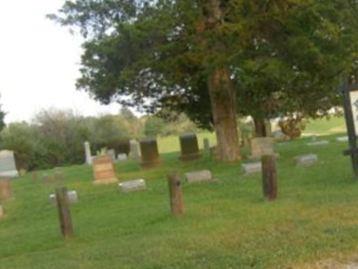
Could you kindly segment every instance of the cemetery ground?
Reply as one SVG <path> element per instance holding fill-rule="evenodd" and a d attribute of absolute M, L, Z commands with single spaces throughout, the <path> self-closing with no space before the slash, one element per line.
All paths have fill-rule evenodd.
<path fill-rule="evenodd" d="M 36 178 L 30 173 L 12 183 L 14 198 L 4 203 L 7 216 L 0 223 L 0 269 L 40 268 L 124 268 L 206 268 L 314 268 L 318 261 L 333 260 L 347 262 L 358 255 L 358 181 L 353 180 L 350 159 L 342 155 L 348 144 L 336 141 L 338 126 L 344 126 L 342 119 L 334 119 L 330 123 L 316 122 L 308 126 L 307 132 L 311 134 L 325 134 L 323 138 L 330 141 L 329 145 L 312 147 L 308 146 L 309 136 L 287 143 L 277 144 L 275 148 L 280 155 L 278 162 L 278 199 L 273 202 L 264 201 L 262 193 L 261 174 L 244 175 L 239 164 L 223 164 L 215 162 L 207 155 L 196 161 L 183 163 L 178 160 L 177 149 L 169 146 L 179 144 L 177 136 L 159 141 L 162 163 L 159 167 L 143 171 L 136 162 L 130 161 L 117 164 L 116 171 L 120 181 L 141 178 L 147 179 L 147 191 L 123 194 L 119 192 L 117 185 L 94 186 L 92 182 L 92 168 L 86 165 L 61 168 L 67 189 L 78 191 L 79 202 L 71 206 L 75 237 L 63 241 L 59 229 L 57 208 L 48 201 L 48 194 L 53 193 L 57 183 L 43 182 L 42 173 L 54 174 L 53 170 L 36 172 Z M 194 184 L 183 183 L 184 202 L 186 211 L 184 216 L 175 219 L 170 214 L 166 175 L 175 169 L 181 173 L 210 168 L 218 182 Z M 295 165 L 294 156 L 313 152 L 319 156 L 319 162 L 310 167 L 299 167 Z"/>

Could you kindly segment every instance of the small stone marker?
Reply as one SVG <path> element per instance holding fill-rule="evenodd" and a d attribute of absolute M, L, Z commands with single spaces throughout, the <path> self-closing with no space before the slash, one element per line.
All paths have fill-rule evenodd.
<path fill-rule="evenodd" d="M 210 142 L 208 138 L 204 138 L 203 141 L 203 148 L 205 153 L 210 153 Z"/>
<path fill-rule="evenodd" d="M 341 142 L 348 142 L 348 136 L 341 136 L 343 137 L 338 137 L 337 136 L 336 141 Z"/>
<path fill-rule="evenodd" d="M 250 174 L 258 173 L 262 172 L 262 163 L 260 162 L 253 162 L 255 163 L 250 163 L 242 164 L 242 167 L 246 175 Z"/>
<path fill-rule="evenodd" d="M 120 153 L 122 154 L 118 154 L 117 159 L 117 161 L 123 162 L 121 161 L 127 161 L 128 159 L 127 155 L 124 153 Z"/>
<path fill-rule="evenodd" d="M 179 136 L 181 152 L 180 160 L 184 161 L 188 161 L 197 159 L 201 157 L 199 150 L 198 142 L 196 134 L 192 133 L 188 133 L 190 134 L 186 134 Z"/>
<path fill-rule="evenodd" d="M 131 192 L 146 190 L 146 183 L 144 179 L 136 179 L 138 180 L 134 180 L 122 182 L 117 185 L 120 187 L 121 191 L 126 193 Z"/>
<path fill-rule="evenodd" d="M 140 150 L 140 146 L 138 141 L 134 139 L 133 139 L 129 141 L 130 145 L 130 151 L 129 155 L 130 159 L 135 160 L 140 160 L 141 156 Z"/>
<path fill-rule="evenodd" d="M 109 149 L 108 151 L 107 149 L 107 154 L 112 160 L 114 163 L 116 160 L 116 153 L 114 149 Z"/>
<path fill-rule="evenodd" d="M 68 192 L 67 190 L 68 202 L 71 204 L 77 203 L 78 201 L 78 196 L 76 191 L 74 190 L 69 190 Z M 54 204 L 56 204 L 56 195 L 54 194 L 50 194 L 49 197 L 49 201 Z"/>
<path fill-rule="evenodd" d="M 0 205 L 0 219 L 4 217 L 4 211 L 2 205 Z"/>
<path fill-rule="evenodd" d="M 112 159 L 107 155 L 103 155 L 93 159 L 93 165 L 94 179 L 94 184 L 108 184 L 113 183 L 118 181 L 117 177 L 116 177 L 114 165 Z"/>
<path fill-rule="evenodd" d="M 210 182 L 214 181 L 211 171 L 207 170 L 203 170 L 201 171 L 196 171 L 185 173 L 185 177 L 187 181 L 189 184 L 203 182 Z"/>
<path fill-rule="evenodd" d="M 140 142 L 141 156 L 141 161 L 142 159 L 141 166 L 144 168 L 150 168 L 156 166 L 160 163 L 160 159 L 159 154 L 158 147 L 156 139 L 145 139 Z"/>
<path fill-rule="evenodd" d="M 260 158 L 264 155 L 275 155 L 273 147 L 273 143 L 274 141 L 272 137 L 259 137 L 251 139 L 251 159 L 262 159 Z"/>
<path fill-rule="evenodd" d="M 314 164 L 318 161 L 318 156 L 315 154 L 306 154 L 308 155 L 303 155 L 295 157 L 296 164 L 299 166 L 310 166 Z"/>
<path fill-rule="evenodd" d="M 326 140 L 322 140 L 320 141 L 316 141 L 307 143 L 308 146 L 322 146 L 330 144 L 328 143 L 330 142 Z"/>
<path fill-rule="evenodd" d="M 10 180 L 8 179 L 3 179 L 1 180 L 0 181 L 0 200 L 3 201 L 10 199 L 12 195 L 11 186 Z"/>
<path fill-rule="evenodd" d="M 0 177 L 12 178 L 17 177 L 19 176 L 16 166 L 15 159 L 13 151 L 6 150 L 2 150 L 1 152 L 0 150 Z"/>
<path fill-rule="evenodd" d="M 85 143 L 84 141 L 85 155 L 86 164 L 91 165 L 92 163 L 92 156 L 90 146 L 90 144 L 87 140 Z"/>

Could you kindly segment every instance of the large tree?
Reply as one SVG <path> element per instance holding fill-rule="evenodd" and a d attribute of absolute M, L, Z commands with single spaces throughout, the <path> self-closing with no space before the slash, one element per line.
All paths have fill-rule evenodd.
<path fill-rule="evenodd" d="M 78 87 L 86 90 L 99 100 L 106 103 L 115 100 L 124 104 L 135 105 L 152 112 L 164 107 L 186 112 L 192 118 L 207 126 L 212 123 L 217 135 L 219 159 L 229 161 L 236 160 L 239 155 L 236 120 L 237 111 L 245 115 L 252 115 L 259 122 L 272 115 L 301 112 L 313 114 L 325 109 L 334 103 L 336 96 L 334 89 L 339 77 L 347 73 L 353 52 L 357 51 L 356 34 L 355 0 L 274 0 L 270 1 L 254 0 L 180 0 L 133 1 L 117 0 L 79 0 L 66 2 L 55 18 L 64 25 L 79 26 L 86 39 L 82 61 L 81 77 L 78 81 Z"/>

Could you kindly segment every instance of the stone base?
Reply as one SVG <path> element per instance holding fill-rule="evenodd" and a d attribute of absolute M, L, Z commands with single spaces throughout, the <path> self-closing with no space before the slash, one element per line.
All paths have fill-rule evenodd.
<path fill-rule="evenodd" d="M 194 153 L 196 154 L 183 155 L 178 158 L 182 161 L 191 161 L 196 160 L 201 158 L 203 156 L 199 153 Z"/>
<path fill-rule="evenodd" d="M 17 170 L 14 170 L 10 171 L 6 171 L 0 172 L 0 178 L 15 178 L 19 176 L 19 174 Z"/>
<path fill-rule="evenodd" d="M 119 180 L 116 178 L 108 178 L 110 179 L 105 179 L 97 180 L 93 181 L 93 184 L 96 185 L 104 185 L 108 184 L 117 183 Z"/>

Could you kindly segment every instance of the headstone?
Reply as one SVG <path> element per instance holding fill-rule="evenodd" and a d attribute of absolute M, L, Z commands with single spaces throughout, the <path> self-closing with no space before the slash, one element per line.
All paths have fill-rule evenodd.
<path fill-rule="evenodd" d="M 262 163 L 260 162 L 252 162 L 254 163 L 250 163 L 242 164 L 242 167 L 245 173 L 245 174 L 249 175 L 247 174 L 261 173 L 262 171 Z"/>
<path fill-rule="evenodd" d="M 181 150 L 181 154 L 180 159 L 184 161 L 188 161 L 193 160 L 200 158 L 200 154 L 199 149 L 198 142 L 196 134 L 190 133 L 188 134 L 184 134 L 179 137 Z"/>
<path fill-rule="evenodd" d="M 1 220 L 4 216 L 4 210 L 1 204 L 0 207 L 0 218 Z"/>
<path fill-rule="evenodd" d="M 140 160 L 141 156 L 140 150 L 140 146 L 138 141 L 134 139 L 133 139 L 131 140 L 130 141 L 130 150 L 129 157 L 133 160 Z"/>
<path fill-rule="evenodd" d="M 204 170 L 200 171 L 196 171 L 185 173 L 185 177 L 187 181 L 189 184 L 193 183 L 206 182 L 210 181 L 214 181 L 211 171 L 207 170 Z"/>
<path fill-rule="evenodd" d="M 108 184 L 113 183 L 118 181 L 117 177 L 116 177 L 114 165 L 112 159 L 107 155 L 104 155 L 96 157 L 93 160 L 93 166 L 94 180 L 94 184 Z"/>
<path fill-rule="evenodd" d="M 328 143 L 330 142 L 326 140 L 322 140 L 320 141 L 316 141 L 307 143 L 308 146 L 322 146 L 330 144 Z"/>
<path fill-rule="evenodd" d="M 275 155 L 273 145 L 273 138 L 269 137 L 259 137 L 257 138 L 253 138 L 251 141 L 251 154 L 250 158 L 253 159 L 262 159 L 260 158 L 264 155 Z"/>
<path fill-rule="evenodd" d="M 0 150 L 0 177 L 11 178 L 17 177 L 19 176 L 18 172 L 16 168 L 15 160 L 13 151 L 6 150 L 2 150 L 1 152 Z"/>
<path fill-rule="evenodd" d="M 277 130 L 272 133 L 272 137 L 273 137 L 275 141 L 283 141 L 287 140 L 287 138 L 285 134 L 280 130 Z"/>
<path fill-rule="evenodd" d="M 342 137 L 338 137 L 337 136 L 336 141 L 341 142 L 348 142 L 348 136 L 340 136 Z"/>
<path fill-rule="evenodd" d="M 146 190 L 146 183 L 144 179 L 136 179 L 138 180 L 134 180 L 122 182 L 118 184 L 119 187 L 121 191 L 126 193 L 131 192 Z"/>
<path fill-rule="evenodd" d="M 4 201 L 10 199 L 12 195 L 11 186 L 10 180 L 8 179 L 3 179 L 1 180 L 0 181 L 0 201 Z"/>
<path fill-rule="evenodd" d="M 210 153 L 210 143 L 208 138 L 204 138 L 203 141 L 204 148 L 204 152 L 209 153 Z"/>
<path fill-rule="evenodd" d="M 116 153 L 114 149 L 109 149 L 108 151 L 107 149 L 107 154 L 112 160 L 114 163 L 116 160 Z"/>
<path fill-rule="evenodd" d="M 159 164 L 160 162 L 158 147 L 156 139 L 145 139 L 140 142 L 141 156 L 141 161 L 142 159 L 141 165 L 142 167 L 147 168 L 153 167 Z"/>
<path fill-rule="evenodd" d="M 92 156 L 90 146 L 90 144 L 87 140 L 84 144 L 85 152 L 85 156 L 86 164 L 91 165 L 92 163 Z"/>
<path fill-rule="evenodd" d="M 303 155 L 295 157 L 296 164 L 299 166 L 310 166 L 314 164 L 318 161 L 318 156 L 315 154 L 306 154 L 308 155 Z"/>
<path fill-rule="evenodd" d="M 122 154 L 118 154 L 117 159 L 117 161 L 127 161 L 128 159 L 127 155 L 124 153 L 120 153 Z"/>
<path fill-rule="evenodd" d="M 67 190 L 68 200 L 70 203 L 71 204 L 77 203 L 78 201 L 78 196 L 76 191 L 74 190 L 69 190 L 68 192 Z M 55 204 L 56 204 L 56 196 L 55 194 L 51 194 L 50 193 L 49 198 L 50 203 Z"/>

